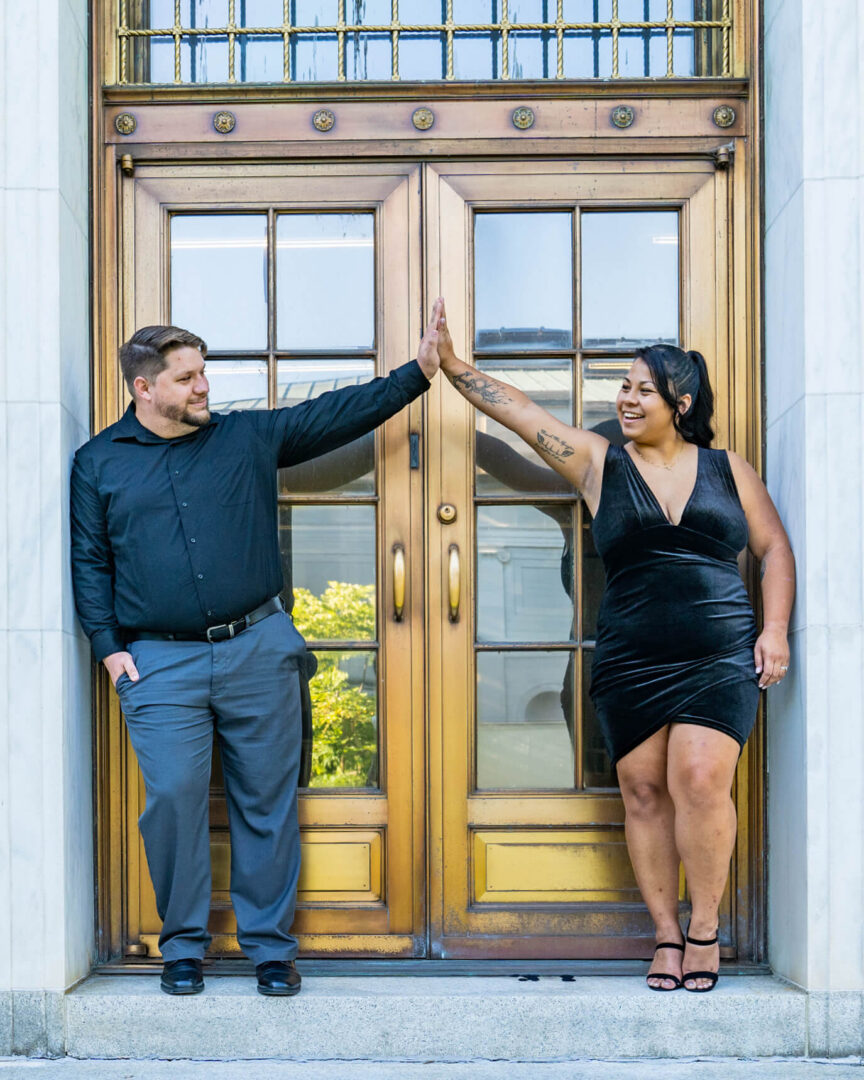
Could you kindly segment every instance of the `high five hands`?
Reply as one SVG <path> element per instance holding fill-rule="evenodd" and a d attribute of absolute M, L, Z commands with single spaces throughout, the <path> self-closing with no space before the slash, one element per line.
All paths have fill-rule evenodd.
<path fill-rule="evenodd" d="M 447 326 L 445 306 L 443 297 L 438 297 L 434 303 L 431 318 L 421 341 L 417 358 L 420 366 L 427 378 L 431 379 L 441 365 L 446 369 L 449 362 L 456 359 L 452 340 Z"/>
<path fill-rule="evenodd" d="M 433 306 L 432 315 L 421 340 L 417 356 L 418 363 L 427 379 L 431 379 L 439 369 L 440 363 L 438 342 L 439 336 L 439 324 L 442 320 L 443 306 L 443 298 L 438 298 Z"/>

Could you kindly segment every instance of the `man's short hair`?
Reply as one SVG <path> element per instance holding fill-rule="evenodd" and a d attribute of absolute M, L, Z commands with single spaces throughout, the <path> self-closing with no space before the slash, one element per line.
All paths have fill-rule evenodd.
<path fill-rule="evenodd" d="M 201 338 L 187 330 L 174 326 L 152 325 L 140 329 L 120 348 L 119 357 L 122 373 L 130 394 L 135 398 L 134 381 L 139 375 L 152 382 L 167 366 L 166 354 L 176 349 L 188 346 L 198 349 L 205 358 L 207 354 L 207 345 Z"/>

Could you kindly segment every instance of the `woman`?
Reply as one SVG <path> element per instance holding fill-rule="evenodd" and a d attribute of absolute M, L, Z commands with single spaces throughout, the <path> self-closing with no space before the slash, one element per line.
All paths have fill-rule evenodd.
<path fill-rule="evenodd" d="M 468 401 L 521 436 L 542 458 L 578 489 L 593 517 L 593 538 L 606 567 L 607 581 L 599 618 L 591 694 L 623 796 L 627 844 L 639 886 L 655 926 L 657 946 L 647 980 L 651 990 L 711 991 L 719 973 L 718 913 L 737 831 L 731 789 L 738 757 L 755 721 L 759 692 L 781 681 L 788 669 L 787 629 L 794 595 L 794 559 L 776 509 L 756 472 L 735 452 L 710 449 L 713 397 L 703 356 L 663 344 L 639 349 L 617 396 L 617 416 L 627 444 L 617 447 L 598 434 L 564 425 L 516 389 L 476 371 L 456 357 L 441 307 L 438 343 L 442 371 Z M 761 564 L 763 628 L 759 635 L 736 558 L 746 545 Z M 678 861 L 684 866 L 693 905 L 686 939 L 678 922 Z"/>

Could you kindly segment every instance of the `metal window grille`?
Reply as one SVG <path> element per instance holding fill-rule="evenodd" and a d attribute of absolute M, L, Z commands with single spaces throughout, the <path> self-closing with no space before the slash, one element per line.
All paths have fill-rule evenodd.
<path fill-rule="evenodd" d="M 428 9 L 440 9 L 440 15 L 421 23 L 400 21 L 400 0 L 390 0 L 390 22 L 365 22 L 366 0 L 330 0 L 337 21 L 324 25 L 302 19 L 303 0 L 282 0 L 282 25 L 260 26 L 247 24 L 245 0 L 174 0 L 172 25 L 152 26 L 152 18 L 171 6 L 163 0 L 119 0 L 118 51 L 121 83 L 276 82 L 291 83 L 310 76 L 298 73 L 297 49 L 327 41 L 335 60 L 322 76 L 315 74 L 312 81 L 343 81 L 367 78 L 393 80 L 418 78 L 417 72 L 400 73 L 400 40 L 427 41 L 440 50 L 440 72 L 419 77 L 451 81 L 460 78 L 454 58 L 461 42 L 487 41 L 492 51 L 485 79 L 504 80 L 525 77 L 516 56 L 521 41 L 539 44 L 542 56 L 530 74 L 530 78 L 643 77 L 671 79 L 681 74 L 698 77 L 724 77 L 732 74 L 732 0 L 580 0 L 578 8 L 592 17 L 582 21 L 567 20 L 564 14 L 577 10 L 576 0 L 535 0 L 534 9 L 542 12 L 542 21 L 518 21 L 519 0 L 488 0 L 491 22 L 463 22 L 454 16 L 454 0 L 429 0 Z M 281 79 L 256 77 L 254 65 L 246 63 L 250 49 L 265 43 L 282 51 Z M 371 43 L 380 51 L 383 41 L 390 47 L 387 71 L 366 75 L 363 59 Z M 568 47 L 577 41 L 587 58 L 578 74 L 568 73 Z M 158 44 L 162 56 L 173 52 L 173 79 L 166 78 L 166 64 L 154 72 L 153 50 Z M 207 77 L 205 49 L 219 45 L 219 77 Z M 209 17 L 227 9 L 224 25 L 208 26 Z M 686 54 L 686 63 L 676 63 L 681 54 Z M 643 18 L 630 17 L 640 8 Z"/>

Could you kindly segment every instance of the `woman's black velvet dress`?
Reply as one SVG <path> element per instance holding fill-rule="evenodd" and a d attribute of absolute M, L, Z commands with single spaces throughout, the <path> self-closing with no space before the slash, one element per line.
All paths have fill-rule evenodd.
<path fill-rule="evenodd" d="M 755 721 L 759 692 L 753 654 L 757 631 L 753 612 L 736 561 L 748 540 L 748 527 L 726 451 L 699 448 L 696 483 L 678 525 L 671 524 L 629 454 L 621 447 L 610 445 L 605 459 L 600 502 L 592 527 L 594 543 L 604 563 L 607 581 L 600 611 L 592 672 L 591 695 L 613 764 L 666 724 L 675 721 L 707 726 L 727 733 L 743 747 Z"/>

